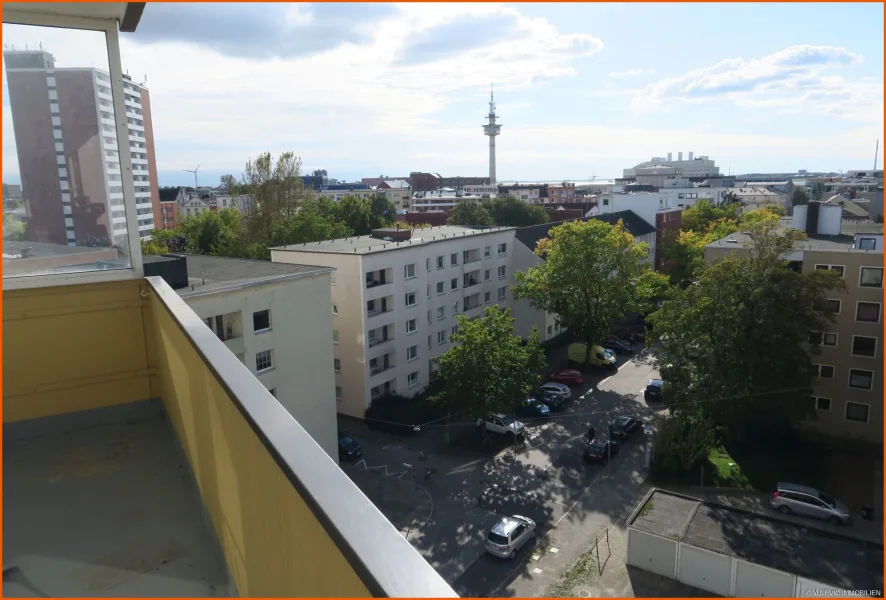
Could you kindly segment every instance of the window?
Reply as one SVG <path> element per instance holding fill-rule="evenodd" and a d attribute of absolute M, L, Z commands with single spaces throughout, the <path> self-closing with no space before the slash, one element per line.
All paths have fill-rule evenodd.
<path fill-rule="evenodd" d="M 876 356 L 877 338 L 864 336 L 853 336 L 851 355 L 874 358 Z"/>
<path fill-rule="evenodd" d="M 453 252 L 450 256 L 450 266 L 454 266 L 458 265 L 458 254 Z"/>
<path fill-rule="evenodd" d="M 407 334 L 416 332 L 417 330 L 417 320 L 415 319 L 411 319 L 406 322 L 406 330 Z"/>
<path fill-rule="evenodd" d="M 450 282 L 450 286 L 451 290 L 457 290 L 458 288 L 458 278 L 452 278 Z"/>
<path fill-rule="evenodd" d="M 338 314 L 338 308 L 336 304 L 333 304 L 332 306 L 332 310 L 333 314 Z"/>
<path fill-rule="evenodd" d="M 487 281 L 491 279 L 491 270 L 488 269 L 484 271 L 484 281 Z"/>
<path fill-rule="evenodd" d="M 834 366 L 826 365 L 812 364 L 812 373 L 814 377 L 823 378 L 827 378 L 829 379 L 834 377 L 835 370 Z"/>
<path fill-rule="evenodd" d="M 839 314 L 841 311 L 841 300 L 837 299 L 826 299 L 822 302 L 813 302 L 813 309 L 822 312 L 826 309 L 834 314 Z"/>
<path fill-rule="evenodd" d="M 270 394 L 276 398 L 276 388 L 272 388 L 268 390 Z"/>
<path fill-rule="evenodd" d="M 415 264 L 409 264 L 404 266 L 404 275 L 405 279 L 410 279 L 416 277 L 415 272 Z"/>
<path fill-rule="evenodd" d="M 865 404 L 847 401 L 845 412 L 845 419 L 851 421 L 863 423 L 867 423 L 869 414 L 869 405 Z"/>
<path fill-rule="evenodd" d="M 860 278 L 859 287 L 870 287 L 881 288 L 883 284 L 883 267 L 861 267 L 860 272 Z"/>
<path fill-rule="evenodd" d="M 428 348 L 430 349 L 432 346 L 432 339 L 430 335 L 428 337 Z"/>
<path fill-rule="evenodd" d="M 829 398 L 820 397 L 812 396 L 811 398 L 817 411 L 831 411 L 831 399 Z"/>
<path fill-rule="evenodd" d="M 427 313 L 427 318 L 429 325 L 432 321 L 432 314 L 430 310 L 428 310 Z"/>
<path fill-rule="evenodd" d="M 498 269 L 497 273 L 499 279 L 502 279 L 506 277 L 506 266 L 499 266 Z"/>
<path fill-rule="evenodd" d="M 272 350 L 267 350 L 256 353 L 256 371 L 259 372 L 265 371 L 270 369 L 273 367 L 272 358 Z"/>
<path fill-rule="evenodd" d="M 426 261 L 426 271 L 429 272 L 430 272 L 430 258 L 427 258 Z"/>
<path fill-rule="evenodd" d="M 857 303 L 856 318 L 857 321 L 862 322 L 878 323 L 880 319 L 880 313 L 881 307 L 880 303 L 870 302 L 860 302 Z"/>
<path fill-rule="evenodd" d="M 809 340 L 811 344 L 835 347 L 837 346 L 837 333 L 832 333 L 812 332 Z"/>
<path fill-rule="evenodd" d="M 334 358 L 334 371 L 336 372 L 340 372 L 341 368 L 341 364 L 340 359 L 336 358 Z"/>
<path fill-rule="evenodd" d="M 405 305 L 408 307 L 415 306 L 416 304 L 416 295 L 414 292 L 410 292 L 405 295 Z"/>
<path fill-rule="evenodd" d="M 609 204 L 609 200 L 608 198 L 604 198 L 603 200 L 603 204 L 604 206 L 608 206 Z"/>
<path fill-rule="evenodd" d="M 335 395 L 337 400 L 341 400 L 342 398 L 342 388 L 338 386 L 335 386 Z"/>
<path fill-rule="evenodd" d="M 333 330 L 333 340 L 334 344 L 338 344 L 339 342 L 339 334 L 338 330 Z"/>
<path fill-rule="evenodd" d="M 437 256 L 436 259 L 436 265 L 437 269 L 443 269 L 445 265 L 444 264 L 444 257 L 442 256 Z"/>
<path fill-rule="evenodd" d="M 445 283 L 441 281 L 442 282 L 437 282 L 436 287 L 436 291 L 437 295 L 445 293 Z"/>
<path fill-rule="evenodd" d="M 429 284 L 427 284 L 427 297 L 430 298 L 431 296 L 431 285 Z"/>
<path fill-rule="evenodd" d="M 437 341 L 438 345 L 443 344 L 446 342 L 446 335 L 445 331 L 441 331 L 437 332 Z"/>
<path fill-rule="evenodd" d="M 498 288 L 498 300 L 504 300 L 506 297 L 506 287 L 502 287 Z"/>
<path fill-rule="evenodd" d="M 491 255 L 491 246 L 485 246 L 484 249 L 484 256 L 485 258 L 489 258 Z"/>
<path fill-rule="evenodd" d="M 406 355 L 407 362 L 417 359 L 418 355 L 417 350 L 419 348 L 415 345 L 407 348 L 407 357 Z"/>
<path fill-rule="evenodd" d="M 837 272 L 841 277 L 844 275 L 844 270 L 845 270 L 844 266 L 840 265 L 820 264 L 815 265 L 815 270 L 829 270 Z"/>
<path fill-rule="evenodd" d="M 270 329 L 270 314 L 269 310 L 263 310 L 253 313 L 253 326 L 256 333 L 268 330 Z"/>
<path fill-rule="evenodd" d="M 871 390 L 873 382 L 873 372 L 871 371 L 859 369 L 850 369 L 849 387 L 854 389 Z"/>
<path fill-rule="evenodd" d="M 547 327 L 547 333 L 548 335 L 552 335 L 552 327 L 553 326 L 549 325 Z"/>
<path fill-rule="evenodd" d="M 413 387 L 417 385 L 418 385 L 418 372 L 412 372 L 414 373 L 410 373 L 407 377 L 407 383 L 408 387 Z"/>
<path fill-rule="evenodd" d="M 458 313 L 459 311 L 459 301 L 455 301 L 452 306 L 452 314 L 454 315 Z"/>
<path fill-rule="evenodd" d="M 506 254 L 507 250 L 507 244 L 505 243 L 500 243 L 502 244 L 498 244 L 497 250 L 499 256 L 503 256 Z"/>
<path fill-rule="evenodd" d="M 438 307 L 437 310 L 437 319 L 440 320 L 445 318 L 445 307 Z"/>
<path fill-rule="evenodd" d="M 484 303 L 490 303 L 491 299 L 491 292 L 488 291 L 484 293 Z"/>
<path fill-rule="evenodd" d="M 859 249 L 866 250 L 874 250 L 876 247 L 876 238 L 859 238 Z"/>

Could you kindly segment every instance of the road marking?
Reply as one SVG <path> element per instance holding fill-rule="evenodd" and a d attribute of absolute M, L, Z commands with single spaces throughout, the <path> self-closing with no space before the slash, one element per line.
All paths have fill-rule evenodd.
<path fill-rule="evenodd" d="M 619 366 L 617 370 L 619 371 L 624 367 L 632 363 L 632 360 L 628 360 L 623 364 L 620 366 Z"/>
<path fill-rule="evenodd" d="M 599 386 L 607 382 L 612 376 L 608 376 L 602 380 L 597 384 L 599 389 Z"/>

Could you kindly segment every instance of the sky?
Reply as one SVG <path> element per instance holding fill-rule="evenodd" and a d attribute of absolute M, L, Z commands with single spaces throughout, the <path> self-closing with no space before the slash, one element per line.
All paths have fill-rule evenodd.
<path fill-rule="evenodd" d="M 240 174 L 246 162 L 261 153 L 291 151 L 302 158 L 303 170 L 326 169 L 331 177 L 346 180 L 426 171 L 448 176 L 487 176 L 489 143 L 482 130 L 492 84 L 502 131 L 497 140 L 498 180 L 583 180 L 619 177 L 623 169 L 669 152 L 711 156 L 724 173 L 826 171 L 872 168 L 877 138 L 883 141 L 883 3 L 729 4 L 536 3 L 296 4 L 148 3 L 136 33 L 120 34 L 123 67 L 150 90 L 160 185 L 193 185 L 193 175 L 184 171 L 199 166 L 200 185 L 216 184 L 223 173 Z M 57 66 L 108 66 L 102 33 L 3 25 L 3 44 L 42 46 L 56 56 Z M 10 183 L 18 180 L 16 151 L 3 75 L 3 178 Z"/>

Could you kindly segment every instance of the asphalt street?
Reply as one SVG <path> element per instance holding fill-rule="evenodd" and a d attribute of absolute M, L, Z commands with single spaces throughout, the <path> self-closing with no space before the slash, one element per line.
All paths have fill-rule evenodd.
<path fill-rule="evenodd" d="M 633 484 L 644 467 L 646 437 L 641 433 L 627 443 L 609 467 L 586 464 L 582 459 L 588 423 L 594 425 L 598 439 L 608 439 L 607 425 L 618 416 L 631 415 L 647 421 L 654 412 L 644 401 L 642 391 L 648 381 L 656 376 L 646 353 L 620 358 L 617 372 L 587 372 L 583 386 L 574 386 L 572 400 L 559 412 L 543 422 L 527 422 L 527 438 L 521 446 L 504 446 L 496 453 L 478 454 L 466 459 L 463 453 L 431 453 L 421 435 L 405 439 L 370 430 L 364 424 L 348 421 L 339 425 L 360 441 L 364 449 L 363 460 L 341 466 L 364 489 L 371 487 L 373 501 L 389 518 L 402 520 L 402 508 L 384 499 L 377 489 L 389 487 L 394 498 L 405 481 L 415 480 L 423 499 L 409 519 L 412 524 L 405 533 L 416 548 L 462 595 L 481 596 L 504 593 L 506 585 L 529 569 L 528 548 L 512 562 L 484 555 L 484 534 L 505 514 L 522 514 L 538 522 L 540 539 L 559 524 L 568 525 L 591 515 L 594 525 L 604 528 L 619 518 L 630 498 L 626 496 L 614 505 L 604 497 L 596 497 L 594 491 L 601 485 Z M 426 466 L 437 470 L 428 483 L 422 480 Z"/>

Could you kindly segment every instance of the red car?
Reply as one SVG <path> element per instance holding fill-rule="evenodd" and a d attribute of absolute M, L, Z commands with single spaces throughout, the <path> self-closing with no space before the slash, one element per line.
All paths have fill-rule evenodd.
<path fill-rule="evenodd" d="M 550 381 L 556 382 L 568 385 L 581 385 L 583 382 L 580 371 L 568 369 L 556 372 L 549 377 Z"/>

